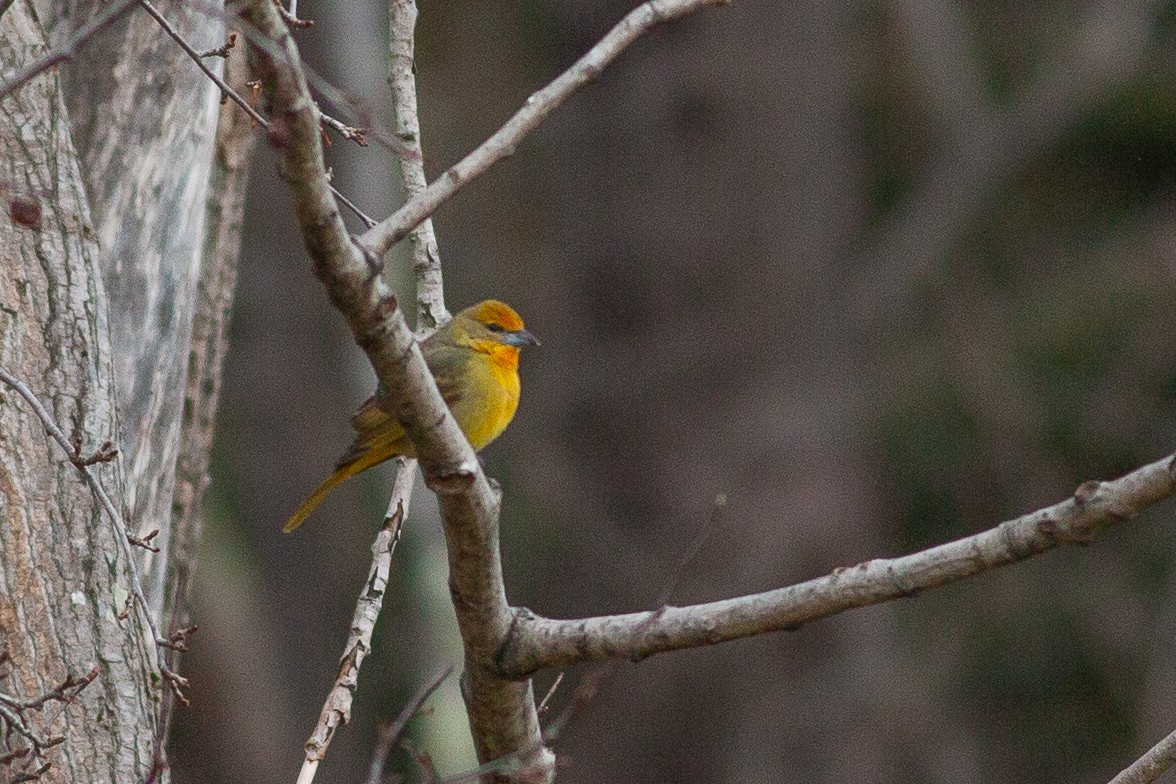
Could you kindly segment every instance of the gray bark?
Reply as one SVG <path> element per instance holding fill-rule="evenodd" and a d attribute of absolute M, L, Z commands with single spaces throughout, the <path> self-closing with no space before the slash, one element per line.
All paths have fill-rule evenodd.
<path fill-rule="evenodd" d="M 85 42 L 68 67 L 48 72 L 0 103 L 0 194 L 20 215 L 0 223 L 0 367 L 27 383 L 67 434 L 80 434 L 86 453 L 109 439 L 121 450 L 117 462 L 95 466 L 134 533 L 158 530 L 159 553 L 134 552 L 157 626 L 166 635 L 171 612 L 182 610 L 199 530 L 239 247 L 251 130 L 232 109 L 218 108 L 219 92 L 153 20 L 140 11 Z M 64 736 L 45 756 L 53 764 L 43 781 L 167 782 L 161 747 L 169 718 L 148 631 L 138 607 L 119 622 L 131 577 L 121 545 L 79 473 L 19 395 L 0 389 L 0 650 L 12 657 L 0 674 L 0 690 L 25 700 L 46 693 L 68 676 L 81 677 L 97 664 L 99 677 L 66 709 L 27 712 L 40 737 Z M 20 68 L 69 38 L 100 4 L 22 1 L 0 19 L 0 63 Z M 165 3 L 160 10 L 196 46 L 219 45 L 225 39 L 222 15 Z M 39 223 L 29 218 L 33 198 L 41 209 Z M 0 764 L 0 782 L 11 778 Z"/>
<path fill-rule="evenodd" d="M 184 397 L 176 392 L 186 387 L 199 280 L 216 272 L 204 269 L 206 209 L 213 163 L 219 92 L 151 17 L 139 11 L 89 43 L 67 70 L 67 101 L 86 186 L 91 202 L 109 303 L 121 422 L 119 445 L 127 457 L 127 523 L 143 533 L 159 528 L 158 555 L 148 555 L 143 582 L 157 618 L 171 605 L 168 564 L 177 540 L 187 537 L 172 517 L 177 465 L 181 450 Z M 223 18 L 176 3 L 162 2 L 158 9 L 197 49 L 220 45 L 226 36 Z M 208 63 L 219 70 L 222 60 L 212 57 Z M 69 34 L 58 25 L 54 38 Z"/>
<path fill-rule="evenodd" d="M 30 719 L 43 736 L 62 735 L 66 740 L 47 753 L 52 766 L 41 782 L 132 782 L 144 780 L 152 764 L 158 692 L 152 681 L 152 658 L 138 613 L 118 621 L 129 582 L 128 567 L 108 521 L 82 478 L 22 399 L 5 389 L 0 414 L 0 645 L 12 658 L 0 688 L 24 699 L 37 697 L 71 675 L 80 677 L 97 664 L 100 675 L 65 711 L 30 712 Z M 67 434 L 81 435 L 84 450 L 92 450 L 106 440 L 117 440 L 114 371 L 109 344 L 105 293 L 99 273 L 99 252 L 58 79 L 49 73 L 0 103 L 0 182 L 4 183 L 6 202 L 36 200 L 41 210 L 38 226 L 0 219 L 0 365 L 29 384 Z M 45 48 L 43 33 L 24 3 L 13 6 L 0 20 L 0 62 L 27 62 Z M 121 489 L 122 459 L 93 467 L 113 493 Z M 8 743 L 23 745 L 10 735 Z"/>

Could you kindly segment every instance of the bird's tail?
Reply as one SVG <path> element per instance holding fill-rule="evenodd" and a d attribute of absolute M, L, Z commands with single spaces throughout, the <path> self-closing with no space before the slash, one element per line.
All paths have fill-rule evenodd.
<path fill-rule="evenodd" d="M 359 455 L 355 460 L 338 466 L 335 471 L 304 500 L 283 527 L 283 533 L 290 533 L 302 524 L 305 520 L 331 491 L 339 484 L 353 475 L 389 458 L 390 454 L 381 454 L 382 450 L 371 448 Z"/>

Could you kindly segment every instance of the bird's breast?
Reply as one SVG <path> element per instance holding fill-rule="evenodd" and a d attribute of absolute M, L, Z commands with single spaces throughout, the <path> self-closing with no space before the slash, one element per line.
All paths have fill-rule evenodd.
<path fill-rule="evenodd" d="M 512 419 L 517 409 L 520 395 L 520 384 L 517 372 L 517 351 L 514 351 L 513 363 L 508 358 L 478 353 L 471 362 L 468 371 L 471 384 L 468 395 L 464 395 L 454 408 L 453 413 L 459 425 L 475 450 L 479 451 L 499 436 Z"/>

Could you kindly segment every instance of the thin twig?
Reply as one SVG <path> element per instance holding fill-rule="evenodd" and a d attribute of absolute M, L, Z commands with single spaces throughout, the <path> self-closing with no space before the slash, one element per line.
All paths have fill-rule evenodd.
<path fill-rule="evenodd" d="M 368 146 L 365 136 L 370 130 L 369 128 L 355 127 L 349 126 L 323 112 L 319 106 L 319 111 L 322 124 L 334 130 L 346 139 L 354 142 L 359 146 L 364 147 Z"/>
<path fill-rule="evenodd" d="M 338 87 L 302 62 L 306 79 L 312 90 L 338 110 L 343 111 L 344 117 L 365 128 L 365 139 L 369 137 L 393 153 L 399 155 L 405 153 L 405 147 L 389 130 L 373 123 L 372 119 L 375 114 L 369 101 Z M 272 38 L 268 37 L 255 27 L 237 19 L 233 23 L 239 26 L 239 30 L 251 44 L 276 57 L 286 57 L 285 53 Z M 185 0 L 184 6 L 218 20 L 229 22 L 232 15 L 227 13 L 223 6 L 201 0 Z"/>
<path fill-rule="evenodd" d="M 618 660 L 609 660 L 589 672 L 573 692 L 571 701 L 561 714 L 547 724 L 543 731 L 541 743 L 552 744 L 556 742 L 573 719 L 580 715 L 589 702 L 597 695 L 604 684 L 615 672 Z M 697 556 L 717 525 L 720 514 L 727 504 L 727 495 L 721 494 L 716 497 L 710 516 L 699 527 L 698 531 L 688 547 L 684 550 L 673 570 L 659 593 L 656 605 L 661 609 L 676 590 L 690 565 Z M 442 784 L 458 784 L 469 781 L 474 781 L 489 773 L 518 773 L 519 760 L 526 757 L 534 749 L 523 749 L 481 765 L 474 769 L 444 779 Z M 542 717 L 547 711 L 551 700 L 564 679 L 564 672 L 561 671 L 535 710 Z M 650 618 L 658 617 L 656 610 Z"/>
<path fill-rule="evenodd" d="M 1109 784 L 1150 784 L 1155 781 L 1176 763 L 1176 731 L 1161 740 L 1141 757 L 1115 777 Z"/>
<path fill-rule="evenodd" d="M 551 686 L 543 698 L 537 706 L 536 710 L 540 717 L 544 716 L 548 709 L 550 701 L 562 683 L 565 677 L 565 671 L 560 671 L 557 675 Z"/>
<path fill-rule="evenodd" d="M 436 784 L 442 780 L 440 775 L 430 755 L 424 750 L 419 747 L 407 737 L 402 737 L 398 745 L 405 750 L 413 760 L 421 772 L 423 781 L 427 784 Z"/>
<path fill-rule="evenodd" d="M 538 769 L 523 766 L 521 761 L 537 749 L 529 747 L 515 751 L 496 759 L 486 762 L 466 771 L 441 778 L 436 784 L 469 784 L 480 781 L 486 776 L 491 775 L 505 777 L 509 780 L 527 781 L 531 780 L 530 774 L 534 775 Z"/>
<path fill-rule="evenodd" d="M 0 692 L 0 702 L 17 711 L 30 709 L 39 710 L 50 702 L 69 703 L 96 678 L 100 671 L 99 666 L 94 666 L 87 674 L 80 679 L 75 679 L 72 674 L 68 675 L 63 682 L 34 699 L 21 700 L 13 696 Z"/>
<path fill-rule="evenodd" d="M 336 680 L 326 699 L 318 721 L 305 746 L 305 758 L 298 780 L 299 784 L 309 784 L 314 778 L 318 764 L 324 757 L 338 726 L 349 722 L 351 706 L 362 662 L 371 648 L 372 633 L 386 594 L 393 553 L 399 540 L 399 530 L 406 518 L 408 497 L 414 477 L 401 463 L 393 486 L 393 497 L 400 499 L 396 512 L 381 530 L 372 546 L 373 560 L 355 609 Z"/>
<path fill-rule="evenodd" d="M 107 513 L 127 562 L 131 585 L 131 592 L 140 608 L 153 640 L 157 666 L 162 677 L 177 699 L 187 706 L 189 701 L 183 690 L 189 686 L 188 681 L 168 667 L 163 649 L 171 646 L 171 641 L 161 636 L 142 588 L 134 555 L 131 549 L 133 537 L 129 533 L 126 525 L 101 482 L 92 472 L 84 460 L 79 461 L 76 449 L 29 387 L 23 382 L 0 369 L 0 380 L 9 386 L 26 400 L 40 419 L 47 432 L 60 445 L 83 476 Z"/>
<path fill-rule="evenodd" d="M 154 553 L 160 552 L 160 548 L 151 544 L 151 541 L 155 539 L 160 533 L 159 529 L 154 529 L 143 537 L 129 536 L 131 543 L 136 546 Z"/>
<path fill-rule="evenodd" d="M 403 739 L 409 722 L 420 710 L 424 703 L 454 671 L 454 667 L 451 663 L 425 683 L 405 705 L 396 719 L 387 723 L 380 728 L 378 740 L 373 753 L 367 784 L 379 784 L 383 779 L 383 773 L 390 751 L 399 745 Z"/>
<path fill-rule="evenodd" d="M 367 230 L 376 225 L 376 221 L 364 212 L 356 205 L 346 197 L 331 184 L 330 189 L 335 199 L 348 208 L 361 221 Z"/>
<path fill-rule="evenodd" d="M 132 9 L 140 0 L 120 0 L 106 8 L 64 42 L 15 74 L 0 87 L 0 98 L 7 96 L 40 74 L 65 61 L 72 59 L 80 46 L 96 34 L 107 28 Z"/>
<path fill-rule="evenodd" d="M 62 742 L 64 738 L 59 736 L 55 737 L 44 738 L 38 735 L 30 728 L 21 714 L 0 702 L 0 720 L 12 730 L 23 737 L 29 743 L 34 755 L 40 756 L 42 750 L 47 749 Z"/>
<path fill-rule="evenodd" d="M 10 737 L 14 733 L 25 739 L 27 746 L 15 748 L 0 757 L 0 764 L 9 765 L 20 758 L 27 758 L 23 764 L 30 767 L 42 763 L 35 771 L 25 770 L 10 781 L 32 781 L 48 770 L 50 764 L 45 755 L 46 750 L 65 742 L 64 736 L 41 737 L 32 729 L 24 713 L 29 710 L 40 711 L 50 702 L 60 703 L 61 709 L 44 723 L 51 727 L 66 705 L 72 702 L 99 674 L 99 666 L 94 666 L 82 679 L 75 679 L 71 673 L 63 682 L 33 699 L 22 699 L 0 692 L 0 724 L 7 728 L 3 735 Z"/>
<path fill-rule="evenodd" d="M 236 32 L 231 32 L 223 45 L 199 52 L 200 58 L 216 57 L 228 60 L 231 50 L 235 47 L 238 36 Z"/>
<path fill-rule="evenodd" d="M 655 606 L 660 607 L 668 603 L 679 586 L 687 571 L 719 524 L 721 516 L 727 507 L 728 499 L 726 494 L 722 493 L 716 495 L 709 517 L 698 528 L 689 546 L 685 548 L 658 596 Z"/>
<path fill-rule="evenodd" d="M 315 24 L 313 20 L 299 18 L 296 14 L 297 3 L 296 0 L 291 0 L 291 4 L 288 10 L 280 0 L 273 0 L 274 4 L 277 9 L 279 14 L 284 22 L 291 27 L 296 28 L 308 28 Z"/>
<path fill-rule="evenodd" d="M 46 762 L 35 770 L 17 776 L 9 781 L 8 784 L 23 784 L 35 781 L 50 770 L 51 766 L 50 762 Z"/>
<path fill-rule="evenodd" d="M 659 593 L 655 603 L 656 610 L 648 616 L 647 624 L 651 626 L 666 606 L 681 583 L 689 567 L 697 557 L 719 523 L 721 515 L 726 508 L 728 500 L 726 494 L 718 494 L 715 498 L 711 511 L 706 520 L 700 524 L 690 543 L 683 551 Z M 549 743 L 554 743 L 575 717 L 579 715 L 591 700 L 598 694 L 604 683 L 614 675 L 618 660 L 612 659 L 601 664 L 588 673 L 574 691 L 571 702 L 565 710 L 544 728 L 544 739 Z"/>
<path fill-rule="evenodd" d="M 330 104 L 348 120 L 365 129 L 365 139 L 369 137 L 394 154 L 399 155 L 406 154 L 406 147 L 395 135 L 371 119 L 376 115 L 369 101 L 338 87 L 304 63 L 299 63 L 310 88 L 326 102 Z M 257 27 L 239 20 L 240 29 L 250 43 L 273 57 L 287 59 L 287 53 L 271 38 L 262 33 Z M 226 18 L 223 9 L 201 0 L 186 0 L 186 5 L 216 18 Z"/>
<path fill-rule="evenodd" d="M 137 0 L 165 31 L 197 65 L 206 76 L 216 84 L 219 89 L 235 103 L 242 108 L 255 123 L 266 131 L 272 143 L 279 142 L 274 137 L 272 123 L 258 112 L 251 102 L 242 96 L 204 62 L 201 52 L 197 51 L 175 27 L 147 0 Z M 330 190 L 339 201 L 356 215 L 368 230 L 377 223 L 330 184 Z"/>
<path fill-rule="evenodd" d="M 61 45 L 51 50 L 15 74 L 0 87 L 0 98 L 7 96 L 41 73 L 75 56 L 80 45 L 134 8 L 142 0 L 121 0 L 117 4 L 110 6 Z M 354 114 L 359 106 L 359 114 L 370 117 L 372 113 L 365 101 L 336 87 L 312 69 L 306 69 L 306 75 L 313 88 L 334 106 Z M 395 154 L 404 154 L 404 146 L 386 129 L 375 126 L 365 129 L 365 140 L 368 136 Z M 221 21 L 228 21 L 230 16 L 223 7 L 199 0 L 184 0 L 187 7 Z M 272 42 L 251 26 L 244 26 L 241 31 L 253 44 L 274 52 L 279 51 Z M 217 56 L 223 58 L 232 47 L 231 41 L 220 47 L 202 51 L 191 50 L 201 57 Z M 239 103 L 231 92 L 222 88 L 223 96 L 231 98 L 249 112 L 249 105 Z M 368 216 L 359 215 L 367 227 L 375 226 L 375 221 Z M 0 8 L 6 8 L 13 0 L 0 0 Z M 168 33 L 174 37 L 179 34 L 173 28 Z M 344 203 L 350 209 L 356 209 L 349 201 Z"/>
<path fill-rule="evenodd" d="M 154 784 L 167 769 L 168 765 L 166 750 L 166 742 L 175 703 L 172 692 L 163 694 L 160 706 L 159 716 L 153 736 L 152 760 L 149 774 L 143 784 Z M 180 610 L 183 600 L 187 595 L 187 570 L 181 562 L 177 575 L 169 623 L 168 634 L 169 640 L 180 640 L 183 644 L 183 648 L 173 648 L 177 650 L 187 650 L 186 643 L 188 635 L 198 630 L 195 625 L 177 629 Z"/>

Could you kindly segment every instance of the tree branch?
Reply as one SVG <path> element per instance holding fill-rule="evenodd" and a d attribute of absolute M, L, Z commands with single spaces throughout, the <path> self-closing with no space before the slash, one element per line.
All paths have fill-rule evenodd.
<path fill-rule="evenodd" d="M 40 711 L 48 702 L 57 702 L 67 706 L 99 675 L 100 669 L 96 664 L 81 680 L 68 675 L 62 683 L 32 699 L 25 700 L 0 692 L 0 727 L 4 728 L 2 735 L 9 739 L 9 746 L 16 735 L 23 737 L 28 745 L 14 748 L 0 757 L 0 764 L 7 766 L 24 757 L 23 769 L 18 772 L 15 781 L 35 779 L 50 766 L 45 754 L 47 750 L 64 742 L 65 736 L 53 736 L 43 737 L 36 734 L 31 721 L 23 712 L 29 710 Z M 0 655 L 0 665 L 5 658 Z M 33 766 L 36 770 L 30 771 Z"/>
<path fill-rule="evenodd" d="M 307 742 L 305 760 L 298 779 L 299 784 L 308 784 L 314 779 L 318 764 L 324 757 L 338 727 L 350 720 L 352 700 L 358 685 L 358 675 L 364 659 L 371 648 L 371 638 L 386 594 L 392 559 L 408 509 L 408 504 L 414 473 L 399 465 L 393 489 L 393 500 L 398 503 L 396 511 L 389 516 L 372 546 L 373 561 L 358 600 L 334 685 L 328 695 L 315 728 Z"/>
<path fill-rule="evenodd" d="M 1139 512 L 1176 493 L 1176 453 L 1110 482 L 1085 482 L 1065 501 L 1002 523 L 987 531 L 899 558 L 871 560 L 849 568 L 838 568 L 829 575 L 772 591 L 682 608 L 665 606 L 651 612 L 573 620 L 549 620 L 518 609 L 513 632 L 499 659 L 502 675 L 521 679 L 540 669 L 613 658 L 641 659 L 656 653 L 723 642 L 774 631 L 795 630 L 805 624 L 852 609 L 916 595 L 924 589 L 944 585 L 1029 558 L 1066 543 L 1089 543 L 1102 528 L 1133 517 Z"/>
<path fill-rule="evenodd" d="M 390 0 L 390 64 L 388 82 L 392 93 L 395 116 L 395 133 L 406 149 L 397 153 L 407 202 L 417 197 L 427 189 L 417 105 L 417 93 L 414 73 L 415 43 L 414 32 L 418 12 L 415 0 Z M 418 336 L 424 331 L 444 324 L 450 317 L 444 302 L 443 280 L 439 252 L 431 218 L 426 218 L 412 229 L 409 238 L 413 252 L 412 265 L 417 280 Z"/>
<path fill-rule="evenodd" d="M 1176 732 L 1173 732 L 1160 741 L 1141 757 L 1115 777 L 1109 784 L 1150 784 L 1155 781 L 1167 771 L 1176 761 Z"/>
<path fill-rule="evenodd" d="M 502 158 L 512 155 L 518 144 L 573 93 L 596 78 L 626 47 L 658 24 L 684 16 L 704 6 L 728 4 L 729 0 L 651 0 L 634 9 L 580 59 L 555 80 L 528 98 L 524 106 L 486 141 L 434 181 L 428 188 L 360 237 L 360 242 L 380 256 L 385 253 L 468 182 L 480 175 Z"/>
<path fill-rule="evenodd" d="M 381 609 L 393 552 L 401 534 L 410 503 L 417 460 L 400 458 L 383 527 L 372 547 L 373 560 L 368 579 L 358 600 L 338 677 L 326 700 L 317 725 L 306 745 L 307 753 L 298 780 L 299 784 L 310 784 L 340 722 L 347 723 L 360 667 Z M 420 153 L 419 128 L 416 105 L 415 80 L 412 74 L 413 34 L 416 14 L 414 4 L 394 3 L 391 8 L 392 62 L 389 79 L 393 94 L 398 133 L 405 144 L 405 150 L 396 150 L 409 196 L 424 188 L 424 173 Z M 444 307 L 440 262 L 430 220 L 413 230 L 414 270 L 417 276 L 418 326 L 416 338 L 422 340 L 449 317 Z"/>
<path fill-rule="evenodd" d="M 412 699 L 407 702 L 396 719 L 383 724 L 379 730 L 379 737 L 372 756 L 367 784 L 380 784 L 384 779 L 384 769 L 391 751 L 404 739 L 409 721 L 421 711 L 424 703 L 442 684 L 454 670 L 454 666 L 450 663 L 423 685 Z"/>
<path fill-rule="evenodd" d="M 61 45 L 54 48 L 12 76 L 0 86 L 0 98 L 7 96 L 27 83 L 38 75 L 61 63 L 73 58 L 82 44 L 117 21 L 137 4 L 140 0 L 121 0 L 105 8 Z"/>
<path fill-rule="evenodd" d="M 220 50 L 209 50 L 209 52 L 198 52 L 161 13 L 147 0 L 137 0 L 152 17 L 201 70 L 221 91 L 223 96 L 231 100 L 245 112 L 256 124 L 267 132 L 271 132 L 271 123 L 264 117 L 224 79 L 219 76 L 203 60 L 210 53 L 219 53 Z M 357 216 L 366 228 L 371 228 L 376 222 L 328 182 L 328 186 L 334 196 Z M 334 123 L 342 127 L 346 127 L 319 111 L 320 121 L 326 124 Z M 222 49 L 232 45 L 226 44 Z M 356 129 L 347 128 L 352 132 Z M 227 58 L 227 53 L 222 56 Z"/>

